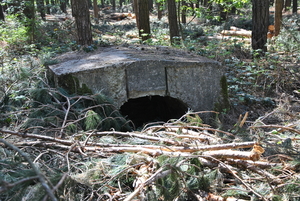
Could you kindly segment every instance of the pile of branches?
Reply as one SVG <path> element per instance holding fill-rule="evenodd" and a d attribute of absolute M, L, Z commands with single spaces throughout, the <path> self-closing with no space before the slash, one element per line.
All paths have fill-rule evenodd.
<path fill-rule="evenodd" d="M 291 146 L 292 141 L 300 140 L 296 138 L 283 140 L 281 145 L 275 146 L 277 155 L 270 147 L 271 141 L 255 140 L 245 142 L 241 138 L 234 134 L 213 128 L 203 123 L 197 113 L 188 113 L 181 118 L 159 125 L 147 125 L 141 132 L 95 131 L 79 132 L 63 139 L 45 135 L 4 130 L 0 130 L 1 135 L 0 166 L 1 171 L 0 180 L 0 200 L 18 200 L 21 196 L 23 200 L 168 200 L 207 200 L 211 201 L 250 200 L 278 200 L 282 199 L 295 200 L 299 199 L 299 165 L 290 154 L 281 154 L 288 151 L 298 154 Z M 249 131 L 254 135 L 261 132 L 256 130 L 273 128 L 279 131 L 288 131 L 300 134 L 298 130 L 288 126 L 282 126 L 262 125 L 256 122 Z M 237 126 L 242 127 L 246 119 L 247 113 Z M 279 143 L 277 138 L 273 143 Z"/>

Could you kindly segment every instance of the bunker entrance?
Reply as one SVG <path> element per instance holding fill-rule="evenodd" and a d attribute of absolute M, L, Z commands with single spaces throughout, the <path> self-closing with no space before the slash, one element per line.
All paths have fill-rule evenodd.
<path fill-rule="evenodd" d="M 140 127 L 147 123 L 152 122 L 162 121 L 166 122 L 171 119 L 178 119 L 188 111 L 188 106 L 179 100 L 168 96 L 163 97 L 161 96 L 145 96 L 147 97 L 142 97 L 134 99 L 130 99 L 125 103 L 121 106 L 120 110 L 122 115 L 126 116 L 134 123 L 135 127 Z"/>

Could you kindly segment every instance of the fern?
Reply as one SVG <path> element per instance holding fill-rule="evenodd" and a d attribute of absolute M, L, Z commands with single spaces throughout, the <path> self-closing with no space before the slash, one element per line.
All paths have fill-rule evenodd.
<path fill-rule="evenodd" d="M 88 130 L 96 129 L 98 127 L 99 123 L 101 120 L 101 119 L 100 115 L 95 112 L 92 110 L 88 110 L 85 115 L 86 117 L 84 123 L 85 121 L 85 129 Z"/>

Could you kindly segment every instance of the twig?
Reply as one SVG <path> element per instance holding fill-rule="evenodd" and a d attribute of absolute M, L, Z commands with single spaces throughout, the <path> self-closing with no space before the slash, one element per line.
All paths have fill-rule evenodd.
<path fill-rule="evenodd" d="M 57 199 L 50 188 L 46 182 L 45 176 L 41 173 L 41 172 L 29 158 L 23 151 L 11 144 L 7 142 L 3 139 L 0 138 L 0 142 L 1 142 L 7 146 L 8 147 L 18 152 L 29 164 L 37 175 L 39 180 L 40 180 L 41 184 L 44 188 L 48 195 L 51 199 L 53 201 L 57 201 Z"/>

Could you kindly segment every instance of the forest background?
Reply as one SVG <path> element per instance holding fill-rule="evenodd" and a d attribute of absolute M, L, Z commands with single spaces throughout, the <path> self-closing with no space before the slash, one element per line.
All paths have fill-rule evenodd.
<path fill-rule="evenodd" d="M 299 93 L 300 34 L 299 1 L 284 0 L 242 0 L 161 1 L 141 0 L 128 1 L 48 0 L 2 0 L 0 10 L 1 27 L 0 46 L 0 145 L 0 200 L 229 200 L 300 200 L 299 152 L 300 128 L 299 114 L 300 110 Z M 225 82 L 222 86 L 227 102 L 219 111 L 213 111 L 213 117 L 210 122 L 203 122 L 200 116 L 204 111 L 189 111 L 179 119 L 173 119 L 167 122 L 145 122 L 145 127 L 137 128 L 115 108 L 113 103 L 103 93 L 93 94 L 86 90 L 76 95 L 62 88 L 57 88 L 47 73 L 48 66 L 58 62 L 56 57 L 65 53 L 77 51 L 83 54 L 96 51 L 101 46 L 135 46 L 147 45 L 156 46 L 168 46 L 217 60 L 227 69 Z"/>

